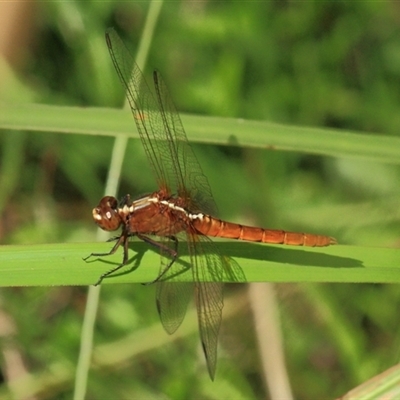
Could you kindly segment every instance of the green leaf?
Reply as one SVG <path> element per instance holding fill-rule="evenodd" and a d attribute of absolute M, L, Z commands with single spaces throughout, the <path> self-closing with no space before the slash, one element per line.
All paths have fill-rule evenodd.
<path fill-rule="evenodd" d="M 338 245 L 322 248 L 313 248 L 269 245 L 233 241 L 216 243 L 222 254 L 230 256 L 239 263 L 248 282 L 337 282 L 348 283 L 353 282 L 400 283 L 400 252 L 396 249 Z M 68 243 L 64 244 L 0 246 L 0 286 L 43 286 L 66 285 L 93 285 L 101 275 L 119 265 L 122 260 L 122 248 L 113 255 L 104 257 L 93 257 L 85 262 L 83 258 L 94 252 L 107 252 L 113 247 L 111 243 Z M 150 282 L 156 278 L 159 272 L 160 257 L 156 250 L 142 242 L 132 242 L 130 253 L 130 263 L 117 272 L 115 276 L 107 278 L 102 283 L 137 283 Z M 182 280 L 192 280 L 192 274 L 182 274 Z"/>
<path fill-rule="evenodd" d="M 252 121 L 239 119 L 186 115 L 182 115 L 182 121 L 191 142 L 241 146 L 275 150 L 284 150 L 309 153 L 339 157 L 347 157 L 396 164 L 400 163 L 400 137 L 367 134 L 323 128 L 299 127 L 262 121 Z M 132 137 L 138 137 L 130 112 L 123 110 L 96 108 L 84 108 L 30 104 L 0 104 L 1 109 L 0 120 L 0 128 L 15 130 L 42 131 L 47 132 L 92 135 L 104 135 L 108 136 L 125 135 Z"/>

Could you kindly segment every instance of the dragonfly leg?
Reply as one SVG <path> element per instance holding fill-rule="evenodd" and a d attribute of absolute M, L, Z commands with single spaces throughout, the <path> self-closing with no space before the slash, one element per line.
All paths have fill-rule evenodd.
<path fill-rule="evenodd" d="M 92 253 L 88 256 L 82 259 L 85 261 L 86 261 L 91 257 L 99 257 L 111 255 L 115 253 L 118 248 L 122 243 L 125 239 L 127 242 L 127 238 L 123 235 L 121 235 L 121 236 L 113 238 L 109 241 L 114 240 L 118 240 L 111 250 L 109 252 L 105 253 Z"/>
<path fill-rule="evenodd" d="M 110 242 L 115 241 L 120 239 L 121 235 L 119 236 L 114 236 L 108 239 L 107 238 L 107 242 Z M 134 235 L 130 235 L 128 236 L 132 236 Z"/>
<path fill-rule="evenodd" d="M 174 263 L 176 261 L 178 254 L 178 241 L 176 237 L 174 236 L 170 236 L 170 239 L 174 242 L 174 246 L 175 248 L 173 249 L 158 242 L 146 236 L 139 234 L 137 234 L 138 237 L 151 245 L 156 247 L 162 251 L 169 253 L 169 254 L 172 258 L 171 260 L 165 268 L 161 272 L 156 279 L 150 282 L 146 283 L 147 284 L 152 284 L 158 282 L 166 273 Z"/>
<path fill-rule="evenodd" d="M 106 256 L 114 254 L 121 244 L 123 244 L 124 248 L 124 253 L 123 260 L 122 264 L 121 264 L 107 272 L 102 274 L 94 285 L 94 286 L 98 286 L 102 281 L 104 278 L 110 275 L 122 267 L 127 264 L 128 258 L 128 246 L 129 242 L 128 239 L 130 235 L 123 234 L 119 237 L 116 237 L 111 240 L 117 240 L 116 244 L 113 247 L 109 252 L 105 253 L 92 253 L 88 256 L 82 259 L 85 261 L 89 259 L 90 257 L 94 256 L 99 257 Z"/>

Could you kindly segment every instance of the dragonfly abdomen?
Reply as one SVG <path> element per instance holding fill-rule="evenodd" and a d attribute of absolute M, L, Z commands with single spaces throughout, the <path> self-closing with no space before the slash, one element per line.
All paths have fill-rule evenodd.
<path fill-rule="evenodd" d="M 209 236 L 225 238 L 264 243 L 290 245 L 295 245 L 317 247 L 327 246 L 332 244 L 336 244 L 336 240 L 328 236 L 303 233 L 288 232 L 283 230 L 277 230 L 258 228 L 224 221 L 210 216 L 204 215 L 203 219 L 194 220 L 193 223 L 196 229 L 201 233 Z"/>

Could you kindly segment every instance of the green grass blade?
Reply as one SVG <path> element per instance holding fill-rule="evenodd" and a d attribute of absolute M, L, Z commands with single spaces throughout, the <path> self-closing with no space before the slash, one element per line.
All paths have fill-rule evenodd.
<path fill-rule="evenodd" d="M 89 287 L 89 290 L 82 331 L 81 347 L 78 362 L 74 395 L 74 400 L 79 400 L 85 397 L 87 385 L 87 380 L 92 352 L 94 328 L 100 295 L 100 288 Z M 109 172 L 105 189 L 105 193 L 112 193 L 116 194 L 119 183 L 124 157 L 128 142 L 128 135 L 118 135 L 115 138 Z M 147 58 L 153 35 L 161 8 L 163 1 L 152 1 L 147 16 L 141 42 L 140 42 L 138 55 L 136 61 L 141 68 L 143 68 Z M 105 232 L 98 232 L 98 238 L 102 238 Z M 125 108 L 130 108 L 127 99 L 125 101 Z"/>
<path fill-rule="evenodd" d="M 400 365 L 398 364 L 380 374 L 375 376 L 347 393 L 340 399 L 345 400 L 362 399 L 365 400 L 380 400 L 397 399 L 400 395 Z"/>
<path fill-rule="evenodd" d="M 396 249 L 339 245 L 323 248 L 311 248 L 265 245 L 241 242 L 219 242 L 218 247 L 222 253 L 233 257 L 240 265 L 248 282 L 337 282 L 348 283 L 353 282 L 400 283 L 400 251 Z M 77 244 L 55 244 L 20 246 L 0 246 L 0 286 L 43 286 L 66 285 L 87 285 L 94 284 L 100 275 L 118 265 L 122 260 L 122 250 L 111 256 L 99 258 L 94 257 L 86 262 L 82 258 L 93 252 L 108 252 L 112 243 L 79 243 Z M 131 246 L 131 263 L 123 269 L 122 274 L 104 280 L 104 284 L 115 283 L 134 283 L 149 282 L 155 279 L 159 272 L 159 253 L 144 243 L 134 242 Z M 191 274 L 185 274 L 182 279 L 191 280 Z M 136 270 L 128 273 L 132 268 Z"/>
<path fill-rule="evenodd" d="M 253 121 L 238 119 L 182 115 L 182 121 L 191 142 L 219 144 L 234 144 L 250 147 L 292 151 L 340 157 L 349 157 L 396 164 L 400 162 L 400 137 L 367 134 L 323 128 L 301 127 L 279 124 L 263 121 Z M 96 108 L 84 108 L 29 104 L 1 104 L 0 128 L 15 130 L 40 131 L 62 133 L 111 136 L 116 135 L 126 135 L 132 137 L 139 137 L 133 125 L 131 113 L 123 110 Z"/>

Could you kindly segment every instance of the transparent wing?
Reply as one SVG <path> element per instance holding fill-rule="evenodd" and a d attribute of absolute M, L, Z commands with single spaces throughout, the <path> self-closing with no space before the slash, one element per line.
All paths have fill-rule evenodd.
<path fill-rule="evenodd" d="M 216 245 L 207 236 L 197 235 L 194 233 L 187 235 L 192 237 L 188 241 L 189 252 L 191 256 L 193 280 L 195 283 L 195 298 L 201 342 L 205 356 L 210 377 L 214 379 L 216 369 L 218 337 L 222 318 L 224 281 L 236 282 L 245 280 L 243 272 L 238 264 L 233 260 L 228 257 L 221 255 Z"/>
<path fill-rule="evenodd" d="M 165 142 L 165 137 L 163 123 L 155 97 L 147 84 L 141 71 L 115 30 L 111 28 L 106 31 L 106 40 L 111 58 L 121 82 L 126 90 L 126 95 L 146 154 L 155 173 L 157 182 L 160 188 L 165 188 L 166 184 L 169 189 L 174 182 L 169 179 L 174 177 L 169 169 L 171 166 L 168 162 L 169 153 L 167 147 L 160 142 Z M 150 141 L 154 139 L 154 144 Z"/>
<path fill-rule="evenodd" d="M 210 186 L 187 139 L 182 123 L 169 94 L 167 88 L 158 72 L 154 72 L 153 76 L 154 82 L 155 96 L 147 84 L 142 73 L 122 41 L 114 29 L 107 29 L 106 34 L 106 40 L 113 63 L 120 79 L 126 90 L 126 94 L 144 149 L 155 174 L 160 189 L 166 189 L 171 193 L 176 193 L 186 201 L 186 207 L 193 207 L 192 211 L 196 212 L 201 208 L 203 212 L 214 214 L 216 207 L 212 198 Z"/>
<path fill-rule="evenodd" d="M 199 211 L 213 215 L 216 214 L 217 208 L 212 196 L 211 188 L 207 179 L 189 143 L 181 121 L 168 90 L 159 72 L 155 71 L 153 75 L 155 88 L 167 140 L 166 142 L 170 156 L 170 160 L 174 160 L 174 174 L 176 177 L 176 189 L 178 196 L 185 200 L 185 205 L 193 212 Z"/>
<path fill-rule="evenodd" d="M 181 324 L 186 313 L 187 306 L 193 293 L 193 282 L 183 282 L 185 274 L 190 274 L 191 264 L 184 265 L 181 259 L 177 259 L 175 263 L 171 265 L 161 280 L 156 283 L 156 303 L 160 319 L 165 330 L 170 334 L 174 333 Z M 167 254 L 162 252 L 161 266 L 160 273 L 169 265 L 171 258 Z M 163 242 L 171 246 L 173 241 Z M 182 234 L 177 236 L 180 238 L 187 236 Z"/>
<path fill-rule="evenodd" d="M 188 304 L 190 299 L 193 294 L 193 283 L 189 282 L 157 282 L 156 297 L 157 308 L 161 322 L 164 328 L 169 334 L 173 334 L 181 324 L 185 316 Z"/>
<path fill-rule="evenodd" d="M 149 161 L 155 173 L 159 189 L 165 193 L 178 195 L 182 205 L 192 212 L 202 211 L 213 215 L 216 211 L 216 206 L 213 200 L 209 184 L 187 139 L 183 126 L 164 82 L 158 72 L 153 73 L 155 96 L 146 83 L 142 73 L 115 31 L 111 29 L 106 31 L 106 40 L 113 63 L 121 81 L 127 91 L 126 95 L 128 99 L 142 143 Z M 184 317 L 193 286 L 194 285 L 200 335 L 210 376 L 214 379 L 216 364 L 218 336 L 222 317 L 223 299 L 223 280 L 226 278 L 232 281 L 243 279 L 240 267 L 227 257 L 221 256 L 217 248 L 208 237 L 196 234 L 196 230 L 188 224 L 186 232 L 176 237 L 180 238 L 186 236 L 190 258 L 186 273 L 191 269 L 193 283 L 182 281 L 185 267 L 178 260 L 169 267 L 157 285 L 156 301 L 161 321 L 167 332 L 172 333 L 179 327 Z M 161 238 L 161 272 L 169 266 L 172 254 L 167 250 L 173 248 L 174 242 L 171 234 Z M 170 226 L 171 232 L 177 232 Z"/>
<path fill-rule="evenodd" d="M 222 317 L 223 299 L 223 288 L 221 264 L 221 257 L 214 253 L 203 254 L 208 247 L 213 247 L 213 243 L 206 237 L 188 235 L 188 244 L 190 256 L 190 262 L 189 269 L 178 262 L 174 263 L 165 274 L 162 281 L 157 282 L 156 301 L 161 322 L 167 332 L 171 334 L 175 332 L 182 322 L 186 312 L 187 305 L 194 289 L 200 335 L 202 345 L 206 359 L 209 373 L 213 380 L 216 366 L 218 337 Z M 195 283 L 182 281 L 188 272 Z"/>

